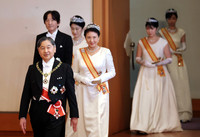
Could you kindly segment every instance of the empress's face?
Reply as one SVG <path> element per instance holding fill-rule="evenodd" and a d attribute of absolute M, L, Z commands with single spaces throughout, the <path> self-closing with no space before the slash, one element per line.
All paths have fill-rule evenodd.
<path fill-rule="evenodd" d="M 172 15 L 171 18 L 168 18 L 167 21 L 169 27 L 175 27 L 177 19 L 175 15 Z"/>
<path fill-rule="evenodd" d="M 82 34 L 83 28 L 82 30 L 82 26 L 81 28 L 80 26 L 75 24 L 71 24 L 71 31 L 74 38 L 80 38 Z"/>
<path fill-rule="evenodd" d="M 152 37 L 156 35 L 157 28 L 152 26 L 147 26 L 146 28 L 146 32 L 149 37 Z"/>
<path fill-rule="evenodd" d="M 55 20 L 53 19 L 51 14 L 49 14 L 48 13 L 47 18 L 45 21 L 45 25 L 48 31 L 51 33 L 55 32 L 59 25 L 59 23 Z"/>
<path fill-rule="evenodd" d="M 48 62 L 54 55 L 56 51 L 56 46 L 53 46 L 49 40 L 46 40 L 42 42 L 40 46 L 39 48 L 38 46 L 38 51 L 41 58 L 46 62 Z"/>
<path fill-rule="evenodd" d="M 97 45 L 99 41 L 99 37 L 97 33 L 92 31 L 90 31 L 88 32 L 87 33 L 85 37 L 87 43 L 89 47 L 94 48 L 97 46 L 99 45 Z"/>

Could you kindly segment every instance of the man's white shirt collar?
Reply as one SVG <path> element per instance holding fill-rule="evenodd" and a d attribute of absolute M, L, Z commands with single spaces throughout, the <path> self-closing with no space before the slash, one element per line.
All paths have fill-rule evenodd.
<path fill-rule="evenodd" d="M 47 63 L 43 60 L 42 59 L 43 68 L 46 67 L 52 67 L 54 63 L 55 59 L 53 56 Z"/>
<path fill-rule="evenodd" d="M 51 34 L 50 32 L 47 32 L 46 37 L 50 37 L 55 41 L 56 36 L 58 31 L 58 30 L 57 28 L 55 32 Z"/>

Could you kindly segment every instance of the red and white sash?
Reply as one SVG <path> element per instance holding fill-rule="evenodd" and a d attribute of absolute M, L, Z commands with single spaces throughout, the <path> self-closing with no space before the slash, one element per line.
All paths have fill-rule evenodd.
<path fill-rule="evenodd" d="M 52 115 L 57 119 L 60 117 L 65 115 L 65 112 L 62 106 L 62 102 L 63 101 L 59 100 L 54 104 L 51 104 L 48 109 L 47 112 L 51 114 Z M 44 87 L 42 93 L 41 98 L 47 101 L 48 102 L 50 102 L 51 101 L 48 95 L 48 90 L 45 88 Z"/>

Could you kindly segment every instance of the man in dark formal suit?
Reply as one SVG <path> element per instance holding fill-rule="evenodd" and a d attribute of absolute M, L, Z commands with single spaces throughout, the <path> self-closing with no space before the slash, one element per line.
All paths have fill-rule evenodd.
<path fill-rule="evenodd" d="M 36 39 L 35 50 L 33 63 L 36 64 L 39 60 L 40 62 L 41 58 L 38 52 L 37 47 L 37 43 L 40 38 L 46 36 L 46 37 L 50 37 L 55 41 L 56 45 L 56 51 L 55 55 L 54 55 L 56 59 L 60 60 L 64 63 L 66 63 L 70 65 L 71 67 L 72 62 L 73 44 L 71 36 L 68 35 L 59 31 L 58 28 L 60 24 L 60 15 L 58 11 L 52 10 L 54 11 L 48 11 L 44 14 L 43 19 L 45 25 L 48 31 L 49 32 L 47 32 L 37 35 Z"/>
<path fill-rule="evenodd" d="M 54 54 L 56 51 L 56 47 L 54 42 L 52 38 L 47 37 L 43 37 L 38 41 L 37 46 L 38 52 L 42 60 L 36 63 L 37 64 L 30 65 L 26 76 L 24 87 L 21 99 L 20 109 L 19 113 L 20 125 L 22 130 L 25 135 L 26 131 L 26 117 L 29 110 L 30 119 L 32 127 L 34 133 L 34 137 L 60 137 L 64 135 L 65 130 L 63 130 L 65 126 L 66 101 L 68 99 L 70 110 L 71 124 L 75 132 L 76 131 L 79 114 L 78 116 L 78 112 L 77 103 L 74 88 L 74 84 L 73 73 L 70 65 L 61 62 L 55 59 Z M 30 109 L 29 109 L 29 105 L 31 102 Z"/>

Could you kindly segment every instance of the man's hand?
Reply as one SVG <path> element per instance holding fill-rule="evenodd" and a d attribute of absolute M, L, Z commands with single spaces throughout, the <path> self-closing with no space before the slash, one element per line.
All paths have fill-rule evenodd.
<path fill-rule="evenodd" d="M 20 126 L 24 134 L 26 134 L 26 118 L 22 117 L 21 119 L 20 117 Z"/>
<path fill-rule="evenodd" d="M 78 118 L 71 118 L 71 123 L 70 124 L 72 127 L 74 132 L 78 131 L 77 130 Z"/>

